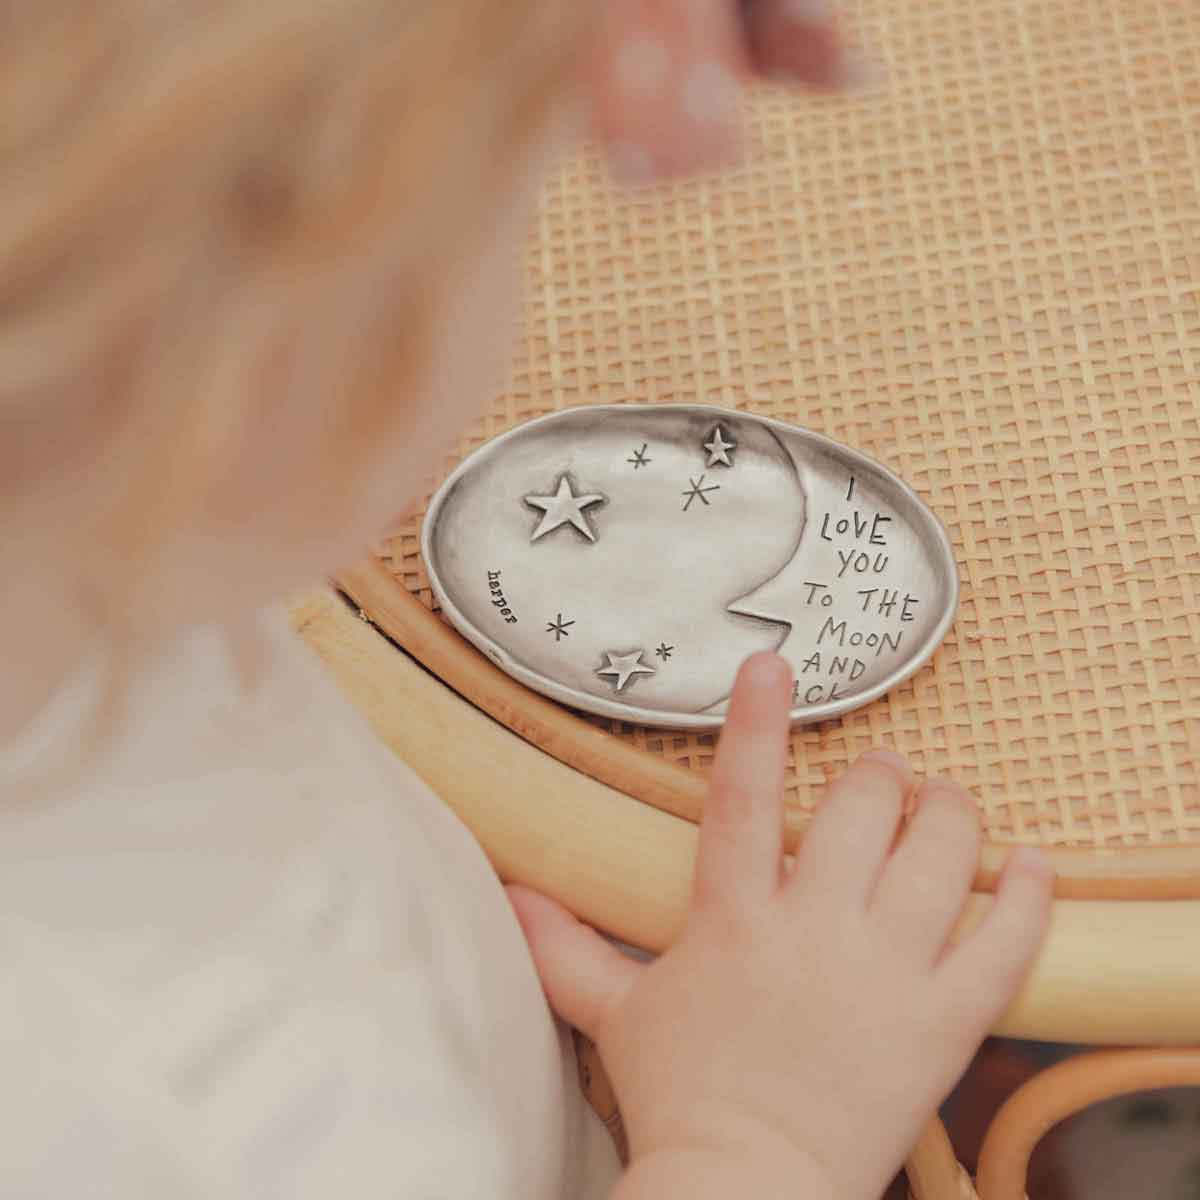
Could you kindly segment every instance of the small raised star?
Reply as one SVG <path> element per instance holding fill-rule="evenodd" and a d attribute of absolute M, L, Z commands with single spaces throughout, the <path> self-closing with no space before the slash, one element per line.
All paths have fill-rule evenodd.
<path fill-rule="evenodd" d="M 547 632 L 554 632 L 556 643 L 564 636 L 569 636 L 568 628 L 574 624 L 574 620 L 564 621 L 561 613 L 557 613 L 555 621 L 547 624 L 546 629 Z"/>
<path fill-rule="evenodd" d="M 582 510 L 607 499 L 601 494 L 574 495 L 568 476 L 560 476 L 555 494 L 550 496 L 538 495 L 528 495 L 523 498 L 527 505 L 543 510 L 544 516 L 531 536 L 531 542 L 535 542 L 545 535 L 568 523 L 593 543 L 596 537 Z"/>
<path fill-rule="evenodd" d="M 637 470 L 642 465 L 647 465 L 653 461 L 646 456 L 648 444 L 644 442 L 640 450 L 635 450 L 632 457 L 626 461 L 632 463 Z"/>
<path fill-rule="evenodd" d="M 674 650 L 674 646 L 669 646 L 664 641 L 654 652 L 664 661 L 670 658 L 671 654 Z"/>
<path fill-rule="evenodd" d="M 702 474 L 698 482 L 689 477 L 691 489 L 680 494 L 686 497 L 683 507 L 683 511 L 687 511 L 694 499 L 699 498 L 707 506 L 711 504 L 704 493 L 719 489 L 720 485 L 710 485 L 704 488 L 705 475 Z"/>
<path fill-rule="evenodd" d="M 718 464 L 729 466 L 733 465 L 728 453 L 736 448 L 736 442 L 732 441 L 727 442 L 723 440 L 721 428 L 718 424 L 710 441 L 703 444 L 704 448 L 709 451 L 709 458 L 707 466 L 711 467 Z"/>
<path fill-rule="evenodd" d="M 622 655 L 606 651 L 607 665 L 596 670 L 596 674 L 614 677 L 614 690 L 621 691 L 633 676 L 640 673 L 655 674 L 655 669 L 641 662 L 642 650 L 638 650 L 631 653 Z"/>

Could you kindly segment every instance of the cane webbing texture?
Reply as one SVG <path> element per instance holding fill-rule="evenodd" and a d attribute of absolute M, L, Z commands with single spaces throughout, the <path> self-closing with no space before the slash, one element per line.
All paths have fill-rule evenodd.
<path fill-rule="evenodd" d="M 839 720 L 795 731 L 788 803 L 810 808 L 826 779 L 872 743 L 898 747 L 924 772 L 950 773 L 975 790 L 992 840 L 1092 847 L 1200 842 L 1200 8 L 1193 0 L 920 0 L 867 0 L 847 13 L 848 32 L 887 59 L 890 80 L 882 92 L 849 100 L 762 89 L 747 104 L 752 146 L 745 167 L 721 177 L 632 192 L 611 187 L 596 154 L 576 158 L 548 184 L 527 262 L 527 320 L 510 389 L 491 404 L 460 450 L 544 412 L 594 402 L 701 402 L 754 411 L 814 428 L 879 458 L 912 484 L 948 525 L 964 585 L 957 623 L 930 665 L 884 698 Z M 703 771 L 712 759 L 713 737 L 600 723 L 647 750 Z M 384 560 L 408 589 L 432 604 L 418 552 L 419 516 L 381 549 Z"/>

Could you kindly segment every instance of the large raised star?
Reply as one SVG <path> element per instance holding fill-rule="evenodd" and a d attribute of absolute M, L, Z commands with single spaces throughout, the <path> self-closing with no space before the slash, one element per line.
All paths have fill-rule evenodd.
<path fill-rule="evenodd" d="M 607 499 L 601 494 L 574 495 L 567 475 L 561 475 L 555 494 L 550 496 L 527 495 L 523 499 L 527 505 L 543 510 L 544 515 L 530 538 L 533 543 L 563 525 L 570 524 L 592 542 L 596 541 L 596 536 L 586 519 L 583 509 Z"/>
<path fill-rule="evenodd" d="M 642 650 L 638 650 L 631 653 L 622 655 L 606 651 L 607 665 L 597 670 L 596 674 L 615 677 L 615 691 L 621 691 L 633 675 L 640 673 L 655 674 L 655 669 L 641 662 Z"/>
<path fill-rule="evenodd" d="M 711 467 L 718 464 L 728 466 L 733 465 L 728 452 L 737 448 L 735 441 L 724 442 L 721 428 L 718 424 L 710 441 L 704 443 L 704 448 L 710 453 L 707 466 Z"/>

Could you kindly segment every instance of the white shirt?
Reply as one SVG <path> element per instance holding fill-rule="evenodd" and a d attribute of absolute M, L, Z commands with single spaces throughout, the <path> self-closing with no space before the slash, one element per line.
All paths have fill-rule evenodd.
<path fill-rule="evenodd" d="M 506 897 L 477 844 L 449 809 L 378 741 L 280 620 L 270 619 L 261 631 L 264 660 L 256 682 L 241 685 L 226 637 L 210 629 L 182 636 L 133 680 L 123 730 L 53 798 L 30 799 L 29 782 L 75 750 L 89 693 L 78 681 L 0 761 L 0 1193 L 7 1200 L 71 1197 L 373 1200 L 377 1197 L 596 1200 L 609 1192 L 619 1172 L 608 1136 L 581 1097 L 567 1034 L 554 1024 Z"/>

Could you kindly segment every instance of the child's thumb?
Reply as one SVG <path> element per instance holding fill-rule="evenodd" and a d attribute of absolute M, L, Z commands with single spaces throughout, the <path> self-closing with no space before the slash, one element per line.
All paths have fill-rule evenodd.
<path fill-rule="evenodd" d="M 511 884 L 506 889 L 530 948 L 543 988 L 551 1006 L 558 1015 L 594 1040 L 606 1018 L 621 1002 L 637 978 L 640 966 L 610 944 L 594 930 L 580 922 L 558 903 L 526 887 Z"/>

